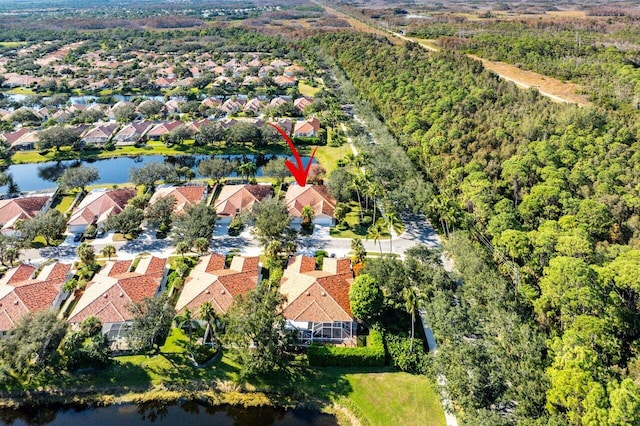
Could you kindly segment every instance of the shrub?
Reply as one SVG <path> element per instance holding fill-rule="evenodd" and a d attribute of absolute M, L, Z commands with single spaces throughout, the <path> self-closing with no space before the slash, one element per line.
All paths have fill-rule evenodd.
<path fill-rule="evenodd" d="M 307 350 L 307 354 L 310 365 L 317 366 L 339 366 L 343 367 L 360 366 L 385 366 L 385 353 L 382 336 L 377 330 L 370 330 L 366 347 L 340 347 L 312 344 Z"/>
<path fill-rule="evenodd" d="M 362 220 L 361 224 L 366 227 L 369 227 L 372 223 L 372 217 L 367 215 L 362 218 Z"/>
<path fill-rule="evenodd" d="M 390 359 L 391 366 L 410 373 L 427 374 L 429 365 L 428 355 L 424 352 L 423 341 L 420 339 L 414 339 L 412 351 L 410 350 L 411 342 L 410 338 L 388 333 L 384 335 Z"/>

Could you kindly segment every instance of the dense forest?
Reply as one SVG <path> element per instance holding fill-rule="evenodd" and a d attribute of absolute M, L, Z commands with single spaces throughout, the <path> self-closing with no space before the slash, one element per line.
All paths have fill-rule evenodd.
<path fill-rule="evenodd" d="M 639 417 L 639 325 L 637 269 L 640 261 L 639 160 L 638 124 L 622 111 L 593 107 L 582 108 L 552 103 L 533 90 L 522 91 L 484 70 L 481 64 L 455 52 L 427 53 L 416 45 L 394 46 L 385 38 L 359 34 L 335 34 L 318 40 L 383 119 L 438 194 L 419 205 L 447 235 L 464 284 L 454 290 L 438 289 L 433 293 L 427 308 L 440 346 L 435 362 L 448 378 L 448 389 L 466 424 L 637 424 Z M 466 229 L 475 240 L 482 241 L 495 252 L 492 260 L 466 236 L 452 231 Z"/>

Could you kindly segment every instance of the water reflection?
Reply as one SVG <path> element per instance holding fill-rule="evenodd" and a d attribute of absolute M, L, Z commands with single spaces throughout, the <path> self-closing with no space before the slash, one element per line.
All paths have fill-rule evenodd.
<path fill-rule="evenodd" d="M 66 168 L 86 164 L 98 169 L 99 179 L 95 184 L 117 184 L 129 182 L 129 172 L 132 167 L 140 167 L 149 162 L 164 162 L 182 167 L 188 167 L 194 170 L 197 178 L 201 177 L 197 172 L 197 166 L 200 161 L 212 157 L 207 155 L 186 156 L 169 156 L 149 155 L 151 156 L 119 157 L 107 159 L 75 160 L 53 161 L 44 163 L 26 164 L 18 164 L 9 166 L 5 171 L 12 175 L 14 180 L 22 191 L 34 191 L 54 188 L 56 180 Z M 286 158 L 293 160 L 293 156 L 271 155 L 258 154 L 260 155 L 216 155 L 215 158 L 222 158 L 233 162 L 237 165 L 251 161 L 255 162 L 257 167 L 256 177 L 262 176 L 262 167 L 269 161 L 276 158 Z M 302 157 L 303 164 L 307 163 L 309 157 Z M 4 192 L 7 188 L 0 187 L 0 193 Z M 230 177 L 238 176 L 235 172 Z"/>
<path fill-rule="evenodd" d="M 312 410 L 304 409 L 287 410 L 273 407 L 211 406 L 194 401 L 166 403 L 157 401 L 138 404 L 127 404 L 102 407 L 56 405 L 26 408 L 18 410 L 0 409 L 0 425 L 63 425 L 67 426 L 102 425 L 132 426 L 143 425 L 179 425 L 183 426 L 208 424 L 229 425 L 330 426 L 338 425 L 335 417 Z"/>

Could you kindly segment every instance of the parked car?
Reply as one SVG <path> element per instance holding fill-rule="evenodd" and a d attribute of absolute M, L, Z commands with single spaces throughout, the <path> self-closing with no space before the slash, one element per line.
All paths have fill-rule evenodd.
<path fill-rule="evenodd" d="M 80 234 L 76 234 L 73 239 L 74 242 L 78 242 L 82 241 L 83 235 L 84 234 L 78 233 Z"/>

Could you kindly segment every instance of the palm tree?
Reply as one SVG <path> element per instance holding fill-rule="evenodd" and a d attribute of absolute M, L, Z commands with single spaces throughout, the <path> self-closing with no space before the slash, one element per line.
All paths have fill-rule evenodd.
<path fill-rule="evenodd" d="M 405 301 L 405 308 L 407 312 L 411 315 L 411 334 L 410 353 L 412 350 L 415 332 L 415 314 L 418 309 L 422 299 L 422 296 L 419 289 L 413 286 L 403 288 L 403 294 Z"/>
<path fill-rule="evenodd" d="M 364 263 L 366 256 L 366 251 L 363 244 L 361 239 L 357 238 L 353 238 L 351 242 L 351 249 L 353 253 L 353 257 L 352 259 L 355 264 L 360 263 Z"/>
<path fill-rule="evenodd" d="M 369 227 L 367 234 L 367 239 L 371 238 L 372 239 L 379 244 L 380 253 L 382 256 L 382 250 L 381 241 L 380 241 L 383 235 L 385 226 L 382 220 L 378 220 L 377 222 Z"/>
<path fill-rule="evenodd" d="M 180 254 L 183 259 L 184 259 L 184 254 L 188 253 L 190 250 L 190 249 L 189 245 L 185 242 L 179 242 L 176 246 L 176 253 Z"/>
<path fill-rule="evenodd" d="M 206 337 L 211 333 L 211 341 L 216 344 L 217 338 L 215 331 L 216 327 L 213 325 L 217 319 L 216 314 L 211 302 L 207 301 L 200 306 L 199 313 L 200 318 L 206 322 L 207 324 L 204 336 L 206 343 Z"/>
<path fill-rule="evenodd" d="M 247 162 L 241 164 L 237 167 L 237 171 L 247 180 L 251 179 L 250 178 L 255 176 L 257 172 L 257 167 L 255 163 L 251 161 L 247 161 Z"/>
<path fill-rule="evenodd" d="M 202 255 L 206 253 L 209 249 L 209 241 L 205 238 L 199 238 L 194 241 L 194 249 L 199 253 Z"/>
<path fill-rule="evenodd" d="M 402 231 L 403 224 L 398 215 L 394 212 L 387 209 L 385 213 L 383 218 L 385 225 L 389 231 L 390 241 L 390 254 L 392 251 L 392 237 L 393 239 L 392 230 L 398 234 Z"/>
<path fill-rule="evenodd" d="M 313 219 L 314 219 L 315 213 L 314 209 L 310 206 L 305 206 L 301 211 L 301 217 L 302 219 L 301 224 L 302 228 L 307 229 L 311 227 Z"/>
<path fill-rule="evenodd" d="M 376 223 L 377 200 L 378 196 L 382 195 L 383 187 L 375 181 L 370 181 L 367 186 L 365 190 L 366 195 L 372 199 L 373 203 L 373 214 L 372 223 Z"/>
<path fill-rule="evenodd" d="M 116 250 L 115 246 L 111 245 L 107 245 L 101 250 L 101 254 L 104 256 L 108 257 L 108 260 L 110 260 L 110 258 L 116 254 Z"/>
<path fill-rule="evenodd" d="M 180 328 L 184 327 L 186 324 L 189 340 L 191 344 L 193 340 L 193 324 L 192 326 L 193 317 L 192 313 L 187 307 L 184 313 L 177 318 Z"/>

